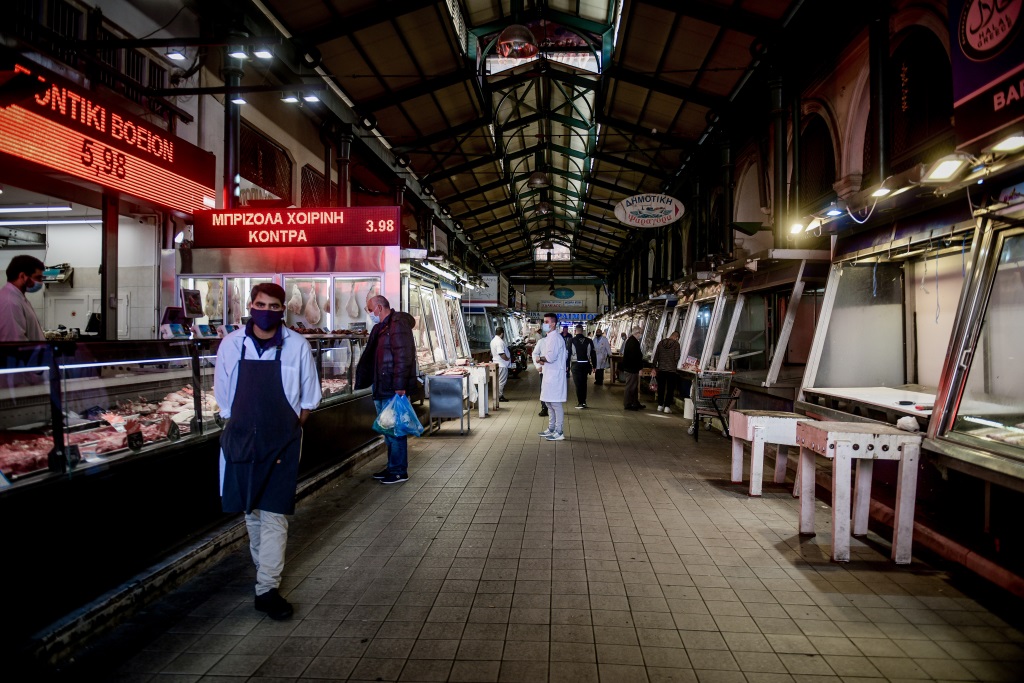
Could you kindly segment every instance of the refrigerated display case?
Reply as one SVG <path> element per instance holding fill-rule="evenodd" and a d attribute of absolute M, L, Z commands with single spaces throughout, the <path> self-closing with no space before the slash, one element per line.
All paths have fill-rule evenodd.
<path fill-rule="evenodd" d="M 959 309 L 935 402 L 935 411 L 925 444 L 926 449 L 938 452 L 951 467 L 962 469 L 1018 490 L 1024 490 L 1024 363 L 1021 358 L 1021 341 L 1024 337 L 1024 230 L 1019 212 L 1016 217 L 994 216 L 986 219 L 979 238 L 981 243 L 971 267 Z"/>
<path fill-rule="evenodd" d="M 5 548 L 18 562 L 0 563 L 0 581 L 19 588 L 6 605 L 20 615 L 17 629 L 27 635 L 106 592 L 163 558 L 168 552 L 225 520 L 219 503 L 218 474 L 220 422 L 212 387 L 219 339 L 175 341 L 61 342 L 33 345 L 0 345 L 0 378 L 5 390 L 0 412 L 0 518 L 19 521 L 5 529 Z M 341 463 L 379 438 L 372 428 L 375 412 L 369 390 L 352 391 L 351 379 L 364 338 L 308 338 L 318 362 L 326 397 L 305 423 L 300 481 Z"/>
<path fill-rule="evenodd" d="M 450 327 L 455 348 L 455 359 L 460 360 L 472 358 L 471 349 L 462 312 L 461 298 L 446 291 L 443 298 L 444 302 L 444 308 L 448 323 Z"/>

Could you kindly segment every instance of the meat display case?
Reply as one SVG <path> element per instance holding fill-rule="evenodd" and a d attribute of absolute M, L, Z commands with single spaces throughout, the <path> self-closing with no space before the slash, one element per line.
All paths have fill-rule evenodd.
<path fill-rule="evenodd" d="M 0 563 L 0 581 L 17 587 L 7 604 L 20 619 L 9 621 L 3 634 L 23 638 L 113 588 L 227 519 L 221 511 L 218 482 L 220 424 L 212 390 L 218 339 L 115 342 L 56 342 L 32 345 L 0 345 L 0 383 L 4 388 L 0 410 L 0 518 L 20 521 L 5 530 L 5 550 L 19 561 Z M 320 336 L 307 339 L 316 357 L 326 397 L 306 422 L 299 481 L 312 477 L 372 444 L 379 437 L 372 429 L 375 411 L 369 390 L 353 391 L 351 378 L 365 343 L 364 337 Z"/>
<path fill-rule="evenodd" d="M 1024 363 L 1021 359 L 1021 341 L 1024 336 L 1024 316 L 1021 309 L 1024 298 L 1024 214 L 1017 204 L 1015 213 L 1004 212 L 979 218 L 978 243 L 960 302 L 938 389 L 925 448 L 936 453 L 945 465 L 1018 491 L 1024 491 Z"/>

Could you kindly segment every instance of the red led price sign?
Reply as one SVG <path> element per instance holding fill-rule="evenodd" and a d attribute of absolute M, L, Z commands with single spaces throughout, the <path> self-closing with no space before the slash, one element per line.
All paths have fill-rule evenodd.
<path fill-rule="evenodd" d="M 0 152 L 176 210 L 189 214 L 214 206 L 215 159 L 213 155 L 154 126 L 97 100 L 93 93 L 42 71 L 39 67 L 16 64 L 13 72 L 37 78 L 39 86 L 34 93 L 5 107 L 0 104 Z"/>
<path fill-rule="evenodd" d="M 260 247 L 359 246 L 396 246 L 400 244 L 401 215 L 399 206 L 384 207 L 335 207 L 288 209 L 256 209 L 252 208 L 197 212 L 194 218 L 194 246 L 201 248 Z"/>

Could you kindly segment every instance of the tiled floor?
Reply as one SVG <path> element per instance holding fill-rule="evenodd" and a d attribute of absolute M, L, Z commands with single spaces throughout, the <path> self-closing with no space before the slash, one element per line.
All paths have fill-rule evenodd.
<path fill-rule="evenodd" d="M 950 680 L 1018 681 L 1024 678 L 1024 639 L 1021 632 L 952 586 L 950 577 L 917 561 L 908 568 L 890 564 L 880 538 L 854 544 L 851 564 L 828 562 L 828 507 L 819 501 L 818 536 L 805 540 L 796 535 L 797 507 L 784 486 L 767 484 L 763 499 L 747 498 L 744 487 L 728 483 L 728 443 L 711 432 L 695 445 L 681 416 L 654 413 L 623 413 L 620 388 L 591 388 L 590 410 L 577 411 L 567 402 L 566 442 L 541 442 L 534 376 L 512 382 L 504 409 L 486 420 L 474 420 L 471 435 L 462 438 L 449 422 L 440 434 L 411 442 L 411 481 L 386 488 L 366 478 L 381 464 L 373 461 L 300 510 L 295 518 L 283 593 L 296 604 L 296 618 L 280 624 L 263 618 L 252 609 L 252 570 L 242 552 L 146 612 L 163 616 L 166 627 L 103 672 L 113 680 L 275 680 L 609 682 L 699 681 L 703 683 L 810 681 Z"/>

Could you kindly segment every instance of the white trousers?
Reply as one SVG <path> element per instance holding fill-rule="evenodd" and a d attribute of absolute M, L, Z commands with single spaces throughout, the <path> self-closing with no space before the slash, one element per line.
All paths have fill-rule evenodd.
<path fill-rule="evenodd" d="M 244 516 L 249 537 L 251 555 L 257 570 L 256 594 L 260 595 L 279 587 L 284 566 L 289 522 L 286 515 L 259 510 L 255 510 L 250 514 Z"/>
<path fill-rule="evenodd" d="M 549 431 L 559 433 L 563 433 L 564 409 L 564 403 L 560 402 L 545 402 L 549 413 Z"/>
<path fill-rule="evenodd" d="M 498 396 L 501 397 L 504 395 L 504 389 L 506 385 L 508 379 L 509 369 L 508 367 L 499 367 L 498 370 Z"/>

